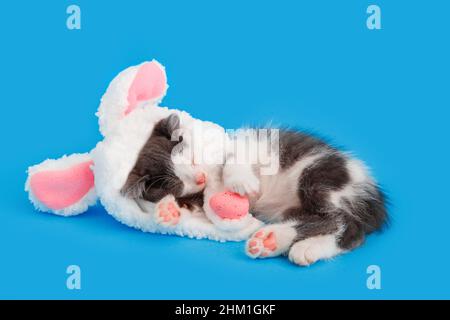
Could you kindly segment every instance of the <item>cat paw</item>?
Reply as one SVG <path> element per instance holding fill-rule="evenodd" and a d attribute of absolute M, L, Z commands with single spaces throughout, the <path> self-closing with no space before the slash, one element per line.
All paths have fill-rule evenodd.
<path fill-rule="evenodd" d="M 325 235 L 323 236 L 318 236 L 299 241 L 290 248 L 288 257 L 290 261 L 298 265 L 303 266 L 308 266 L 320 260 L 325 259 L 330 259 L 344 251 L 336 245 L 336 239 L 334 235 Z"/>
<path fill-rule="evenodd" d="M 278 248 L 277 244 L 277 240 L 275 232 L 268 229 L 263 228 L 256 232 L 247 242 L 246 247 L 246 251 L 247 255 L 253 258 L 260 258 L 271 257 L 279 254 L 277 251 Z"/>
<path fill-rule="evenodd" d="M 308 266 L 314 263 L 319 260 L 320 256 L 320 247 L 316 245 L 311 245 L 295 244 L 289 252 L 289 260 L 294 263 L 301 266 Z"/>
<path fill-rule="evenodd" d="M 173 196 L 167 196 L 159 201 L 156 206 L 155 215 L 155 219 L 157 223 L 162 225 L 169 226 L 173 226 L 177 225 L 180 219 L 180 209 Z"/>

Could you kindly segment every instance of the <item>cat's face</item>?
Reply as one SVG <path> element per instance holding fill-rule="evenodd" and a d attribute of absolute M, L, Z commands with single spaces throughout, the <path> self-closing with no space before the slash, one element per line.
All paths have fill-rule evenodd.
<path fill-rule="evenodd" d="M 123 195 L 135 199 L 143 199 L 152 202 L 157 202 L 167 195 L 170 194 L 177 197 L 198 193 L 204 189 L 206 182 L 206 176 L 202 170 L 193 163 L 174 164 L 174 158 L 184 148 L 183 136 L 181 135 L 180 120 L 176 114 L 173 114 L 168 117 L 159 121 L 155 126 L 153 132 L 140 152 L 135 165 L 129 175 L 126 182 L 121 191 Z"/>

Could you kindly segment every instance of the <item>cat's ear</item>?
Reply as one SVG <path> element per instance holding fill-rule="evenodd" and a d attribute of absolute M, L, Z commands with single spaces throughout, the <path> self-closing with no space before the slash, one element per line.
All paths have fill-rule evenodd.
<path fill-rule="evenodd" d="M 138 199 L 142 197 L 145 190 L 146 185 L 147 181 L 147 176 L 140 176 L 136 174 L 133 172 L 131 172 L 128 177 L 127 180 L 121 190 L 121 194 L 126 197 L 133 199 Z"/>
<path fill-rule="evenodd" d="M 170 140 L 177 142 L 181 141 L 180 140 L 180 119 L 178 115 L 176 114 L 171 114 L 171 115 L 161 121 L 155 128 L 156 132 Z"/>
<path fill-rule="evenodd" d="M 141 104 L 146 103 L 146 107 L 150 107 L 158 104 L 165 95 L 168 87 L 166 75 L 164 67 L 155 60 L 136 66 L 130 67 L 123 71 L 113 79 L 102 98 L 100 106 L 96 114 L 99 118 L 99 124 L 101 133 L 105 136 L 113 129 L 118 122 L 131 113 Z"/>

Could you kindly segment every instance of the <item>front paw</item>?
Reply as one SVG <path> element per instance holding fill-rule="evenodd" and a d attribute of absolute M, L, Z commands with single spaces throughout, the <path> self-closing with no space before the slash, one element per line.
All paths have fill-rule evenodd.
<path fill-rule="evenodd" d="M 242 172 L 237 171 L 230 174 L 226 174 L 224 177 L 224 183 L 226 188 L 232 191 L 241 195 L 253 195 L 258 193 L 260 189 L 260 184 L 259 180 L 251 170 L 247 170 Z"/>
<path fill-rule="evenodd" d="M 155 219 L 157 223 L 166 226 L 173 226 L 177 225 L 180 219 L 180 209 L 174 197 L 170 195 L 165 197 L 156 204 Z"/>

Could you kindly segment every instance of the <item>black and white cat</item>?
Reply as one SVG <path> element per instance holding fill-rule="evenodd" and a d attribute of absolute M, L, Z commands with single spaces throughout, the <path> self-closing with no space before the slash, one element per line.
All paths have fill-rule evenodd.
<path fill-rule="evenodd" d="M 259 138 L 258 134 L 248 136 L 254 148 L 247 148 L 248 139 L 230 138 L 234 143 L 235 148 L 225 150 L 223 164 L 212 164 L 197 163 L 193 160 L 188 164 L 174 161 L 174 157 L 185 149 L 192 149 L 187 140 L 178 135 L 174 140 L 174 133 L 180 130 L 180 121 L 177 115 L 172 115 L 157 124 L 141 153 L 122 190 L 126 194 L 132 197 L 160 203 L 155 207 L 160 208 L 162 204 L 181 214 L 198 213 L 203 205 L 202 190 L 211 179 L 220 179 L 228 189 L 249 197 L 251 214 L 267 223 L 247 241 L 246 252 L 250 257 L 259 258 L 287 255 L 292 262 L 305 266 L 322 259 L 328 259 L 358 247 L 363 243 L 366 235 L 383 228 L 387 220 L 385 196 L 362 162 L 340 151 L 321 140 L 305 133 L 289 129 L 276 130 L 277 147 L 270 156 L 278 160 L 278 166 L 275 172 L 264 174 L 265 161 L 249 161 L 261 157 L 239 157 L 238 150 L 254 153 L 266 146 L 267 140 Z"/>

